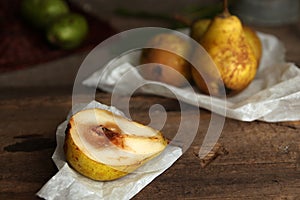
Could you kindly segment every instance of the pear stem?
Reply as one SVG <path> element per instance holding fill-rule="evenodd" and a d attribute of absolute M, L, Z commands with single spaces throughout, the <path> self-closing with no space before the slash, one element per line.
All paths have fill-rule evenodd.
<path fill-rule="evenodd" d="M 228 9 L 228 0 L 223 0 L 223 11 L 222 15 L 223 17 L 227 17 L 230 16 L 230 13 Z"/>
<path fill-rule="evenodd" d="M 228 0 L 223 0 L 223 6 L 224 12 L 228 12 Z"/>

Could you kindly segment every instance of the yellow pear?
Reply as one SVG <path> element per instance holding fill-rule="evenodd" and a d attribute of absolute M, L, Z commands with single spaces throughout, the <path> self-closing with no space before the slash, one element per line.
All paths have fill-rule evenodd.
<path fill-rule="evenodd" d="M 243 30 L 245 34 L 245 36 L 251 47 L 254 53 L 258 63 L 259 63 L 262 55 L 262 44 L 256 32 L 250 27 L 246 25 L 243 25 Z M 200 20 L 196 20 L 191 26 L 190 31 L 190 36 L 195 40 L 198 42 L 202 39 L 201 38 L 207 30 L 212 20 L 210 19 L 198 19 Z"/>
<path fill-rule="evenodd" d="M 148 43 L 149 46 L 154 46 L 157 48 L 145 48 L 142 53 L 140 61 L 141 64 L 149 64 L 149 65 L 140 69 L 139 72 L 145 79 L 157 81 L 165 83 L 179 87 L 185 86 L 191 79 L 190 64 L 185 60 L 189 55 L 190 51 L 190 47 L 187 41 L 175 34 L 167 33 L 162 33 L 164 34 L 159 34 L 152 38 Z M 168 50 L 162 50 L 166 48 Z"/>
<path fill-rule="evenodd" d="M 167 141 L 159 131 L 135 122 L 129 120 L 121 116 L 117 115 L 105 110 L 95 108 L 81 111 L 72 116 L 70 119 L 66 133 L 64 148 L 66 159 L 70 166 L 83 175 L 94 180 L 106 181 L 118 179 L 132 172 L 145 163 L 158 155 L 164 150 L 167 145 Z"/>
<path fill-rule="evenodd" d="M 201 20 L 197 20 L 193 23 L 192 23 L 190 31 L 190 35 L 194 40 L 199 41 L 201 40 L 201 38 L 207 30 L 211 22 L 211 19 L 199 19 Z"/>
<path fill-rule="evenodd" d="M 251 47 L 258 63 L 257 66 L 258 67 L 262 54 L 262 44 L 258 36 L 254 30 L 248 26 L 243 26 L 243 31 L 244 29 L 245 36 Z"/>
<path fill-rule="evenodd" d="M 257 65 L 257 61 L 253 51 L 244 33 L 242 24 L 238 17 L 230 14 L 227 8 L 227 1 L 225 0 L 223 13 L 214 17 L 199 42 L 208 53 L 218 69 L 209 69 L 213 66 L 205 66 L 206 63 L 199 63 L 201 75 L 194 68 L 192 71 L 193 78 L 199 89 L 206 93 L 217 96 L 225 95 L 220 92 L 223 84 L 227 95 L 235 94 L 241 91 L 247 87 L 255 77 Z M 198 59 L 196 55 L 193 59 Z"/>

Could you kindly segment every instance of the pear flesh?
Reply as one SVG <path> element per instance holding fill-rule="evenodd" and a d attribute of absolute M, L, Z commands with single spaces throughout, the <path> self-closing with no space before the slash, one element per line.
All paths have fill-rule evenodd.
<path fill-rule="evenodd" d="M 165 148 L 167 144 L 167 141 L 159 131 L 135 122 L 129 120 L 121 116 L 112 114 L 111 112 L 104 110 L 95 108 L 81 111 L 77 113 L 70 119 L 66 135 L 64 148 L 67 162 L 77 171 L 83 175 L 92 179 L 104 181 L 113 180 L 124 176 L 132 172 L 139 167 L 162 152 Z"/>

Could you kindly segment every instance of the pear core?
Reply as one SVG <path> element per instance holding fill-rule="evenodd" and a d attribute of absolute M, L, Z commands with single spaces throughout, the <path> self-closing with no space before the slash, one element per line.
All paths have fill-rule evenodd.
<path fill-rule="evenodd" d="M 95 108 L 81 111 L 71 117 L 66 131 L 66 135 L 64 147 L 67 162 L 77 171 L 83 175 L 95 180 L 100 180 L 104 181 L 117 179 L 133 171 L 148 161 L 161 153 L 165 148 L 167 144 L 167 140 L 163 136 L 161 132 L 152 128 L 129 120 L 121 116 L 117 115 L 105 110 Z"/>

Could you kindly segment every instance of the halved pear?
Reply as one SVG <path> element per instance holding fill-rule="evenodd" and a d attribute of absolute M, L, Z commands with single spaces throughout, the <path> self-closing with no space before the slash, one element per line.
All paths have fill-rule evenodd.
<path fill-rule="evenodd" d="M 95 180 L 107 181 L 120 178 L 132 172 L 145 163 L 160 154 L 165 148 L 168 142 L 163 136 L 161 132 L 152 128 L 130 120 L 102 109 L 95 108 L 81 111 L 71 117 L 66 132 L 64 147 L 67 162 L 77 171 L 85 176 Z"/>

